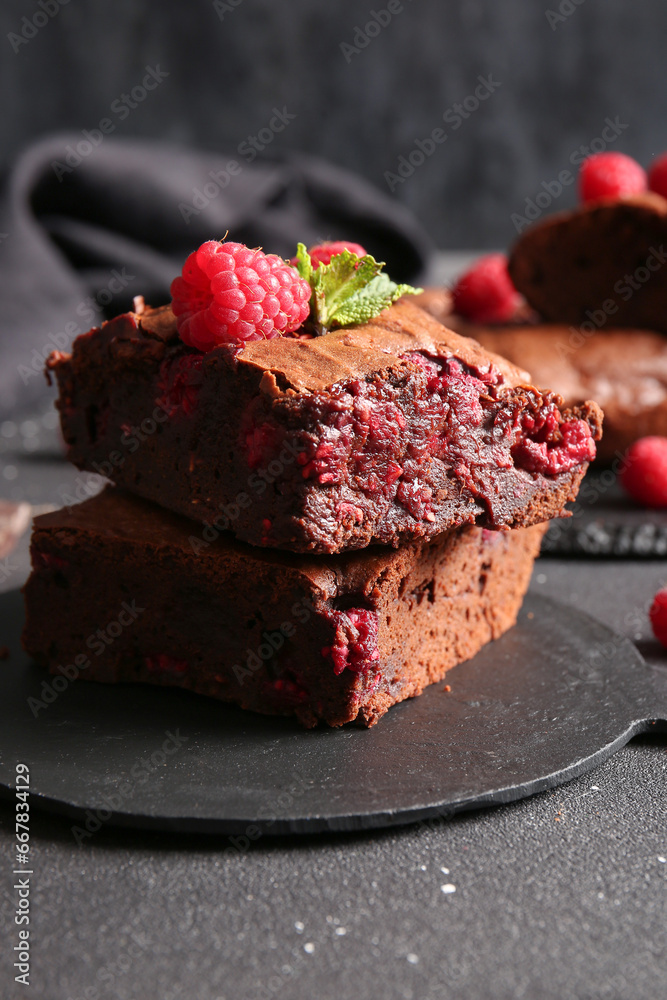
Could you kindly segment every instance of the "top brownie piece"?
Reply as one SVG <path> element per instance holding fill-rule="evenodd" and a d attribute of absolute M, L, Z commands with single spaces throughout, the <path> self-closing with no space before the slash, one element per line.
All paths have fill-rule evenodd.
<path fill-rule="evenodd" d="M 331 332 L 317 338 L 279 337 L 236 347 L 225 345 L 203 354 L 181 343 L 170 307 L 125 314 L 76 339 L 71 355 L 55 352 L 47 363 L 60 385 L 58 405 L 70 459 L 80 468 L 99 473 L 134 492 L 202 523 L 205 542 L 224 529 L 253 544 L 301 552 L 331 553 L 381 543 L 395 545 L 470 522 L 493 529 L 534 524 L 562 514 L 564 504 L 573 498 L 600 436 L 601 411 L 593 402 L 563 411 L 561 397 L 529 386 L 526 373 L 451 331 L 405 299 L 366 324 Z"/>
<path fill-rule="evenodd" d="M 586 332 L 613 327 L 626 327 L 667 332 L 667 200 L 651 191 L 637 196 L 589 202 L 571 211 L 556 214 L 528 228 L 516 242 L 509 260 L 509 271 L 515 286 L 545 321 L 580 326 Z"/>

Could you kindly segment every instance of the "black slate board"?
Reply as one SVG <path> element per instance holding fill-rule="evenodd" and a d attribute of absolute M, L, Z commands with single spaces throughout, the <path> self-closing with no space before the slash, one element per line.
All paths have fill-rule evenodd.
<path fill-rule="evenodd" d="M 27 698 L 40 698 L 46 675 L 18 650 L 22 613 L 20 594 L 14 592 L 0 596 L 0 636 L 12 649 L 11 660 L 0 669 L 0 792 L 11 795 L 16 762 L 29 763 L 32 803 L 69 814 L 81 829 L 96 829 L 105 822 L 144 827 L 250 835 L 382 827 L 516 799 L 553 787 L 594 767 L 639 732 L 667 728 L 667 674 L 647 666 L 631 642 L 584 615 L 551 601 L 529 595 L 515 628 L 448 675 L 449 693 L 436 683 L 420 697 L 395 707 L 375 728 L 300 731 L 291 720 L 260 717 L 187 693 L 140 686 L 73 683 L 35 717 Z"/>
<path fill-rule="evenodd" d="M 571 517 L 552 521 L 543 539 L 542 555 L 597 558 L 667 559 L 667 510 L 645 508 L 632 501 L 618 484 L 618 477 L 612 468 L 589 470 L 583 481 L 577 500 L 567 506 L 572 513 Z"/>

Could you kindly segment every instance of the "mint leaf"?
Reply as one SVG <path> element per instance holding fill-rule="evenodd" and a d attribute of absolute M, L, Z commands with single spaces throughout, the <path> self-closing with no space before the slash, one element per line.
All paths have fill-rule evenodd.
<path fill-rule="evenodd" d="M 372 279 L 366 286 L 350 297 L 336 310 L 333 319 L 337 326 L 344 326 L 366 322 L 376 316 L 398 299 L 407 294 L 419 294 L 422 290 L 406 284 L 395 284 L 386 274 L 382 273 Z"/>
<path fill-rule="evenodd" d="M 382 265 L 378 263 L 369 255 L 361 259 L 348 251 L 344 251 L 339 255 L 334 256 L 328 265 L 321 265 L 315 272 L 311 283 L 314 291 L 315 306 L 317 323 L 328 329 L 337 322 L 336 314 L 354 295 L 358 293 L 379 274 Z"/>
<path fill-rule="evenodd" d="M 312 284 L 312 280 L 313 269 L 311 259 L 306 246 L 302 243 L 298 243 L 296 257 L 297 261 L 296 268 L 300 276 L 307 281 Z"/>
<path fill-rule="evenodd" d="M 321 333 L 333 327 L 341 327 L 366 322 L 405 294 L 418 294 L 421 290 L 405 284 L 398 285 L 382 272 L 385 263 L 376 261 L 370 254 L 360 257 L 346 250 L 332 258 L 328 265 L 321 265 L 314 271 L 305 247 L 301 243 L 297 254 L 299 274 L 310 282 L 313 292 L 311 300 L 311 317 L 316 330 Z"/>

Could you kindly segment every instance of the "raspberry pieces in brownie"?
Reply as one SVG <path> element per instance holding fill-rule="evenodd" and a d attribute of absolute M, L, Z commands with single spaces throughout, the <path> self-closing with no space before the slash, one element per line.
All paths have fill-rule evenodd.
<path fill-rule="evenodd" d="M 382 543 L 395 546 L 467 523 L 495 529 L 535 524 L 561 514 L 565 503 L 574 498 L 600 435 L 601 411 L 593 402 L 566 410 L 558 396 L 530 385 L 526 373 L 452 332 L 409 301 L 399 301 L 368 322 L 316 336 L 306 333 L 217 347 L 203 354 L 184 344 L 168 307 L 120 317 L 76 340 L 71 355 L 58 355 L 50 364 L 59 382 L 61 419 L 70 459 L 81 468 L 104 472 L 123 487 L 207 525 L 221 521 L 240 538 L 254 544 L 302 552 L 332 553 Z M 145 427 L 149 421 L 152 433 L 129 434 L 127 430 Z M 102 399 L 105 419 L 98 417 Z"/>

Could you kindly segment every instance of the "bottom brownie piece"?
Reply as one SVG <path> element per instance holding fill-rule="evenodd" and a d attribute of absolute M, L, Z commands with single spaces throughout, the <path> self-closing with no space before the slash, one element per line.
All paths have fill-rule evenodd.
<path fill-rule="evenodd" d="M 354 720 L 370 727 L 394 704 L 415 695 L 515 623 L 545 526 L 494 532 L 466 525 L 429 541 L 412 542 L 397 550 L 378 548 L 325 557 L 301 556 L 254 548 L 212 531 L 112 487 L 85 503 L 36 518 L 32 541 L 33 572 L 24 589 L 28 614 L 23 640 L 27 652 L 57 675 L 106 682 L 141 682 L 177 686 L 263 713 L 292 715 L 309 728 L 322 721 L 334 727 Z"/>

